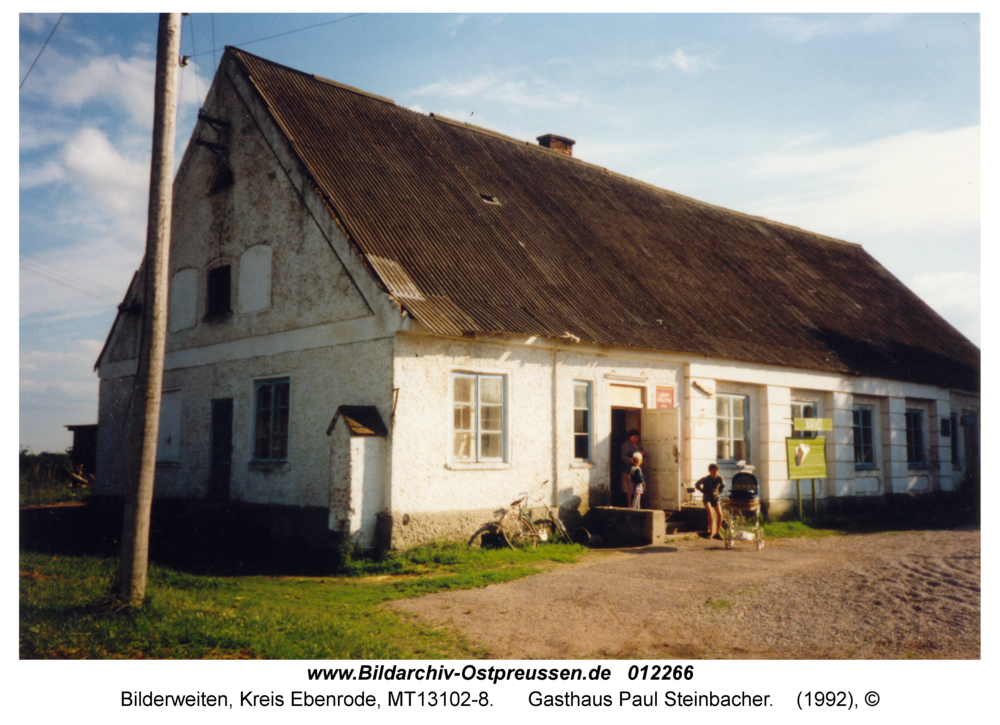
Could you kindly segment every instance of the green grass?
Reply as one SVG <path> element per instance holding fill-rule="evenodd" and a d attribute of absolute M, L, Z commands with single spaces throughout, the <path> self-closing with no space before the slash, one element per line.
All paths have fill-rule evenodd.
<path fill-rule="evenodd" d="M 382 606 L 385 602 L 450 589 L 463 589 L 507 581 L 539 572 L 557 563 L 577 561 L 588 553 L 582 547 L 551 544 L 529 551 L 471 549 L 461 544 L 429 545 L 377 561 L 349 560 L 347 577 L 215 577 L 194 575 L 151 565 L 145 604 L 137 610 L 113 605 L 109 600 L 116 560 L 22 552 L 20 559 L 20 658 L 196 658 L 336 659 L 479 658 L 487 654 L 454 634 L 424 626 L 402 614 Z"/>
<path fill-rule="evenodd" d="M 711 609 L 718 611 L 727 611 L 731 609 L 733 605 L 733 602 L 723 599 L 715 599 L 709 598 L 705 600 L 704 604 Z"/>
<path fill-rule="evenodd" d="M 822 538 L 844 534 L 839 530 L 824 528 L 814 528 L 806 523 L 798 521 L 780 521 L 763 524 L 765 539 L 798 538 Z"/>
<path fill-rule="evenodd" d="M 32 481 L 25 477 L 21 477 L 19 481 L 19 506 L 50 506 L 55 504 L 74 503 L 83 503 L 87 501 L 91 492 L 91 486 L 72 486 L 65 482 L 53 480 L 37 481 Z"/>

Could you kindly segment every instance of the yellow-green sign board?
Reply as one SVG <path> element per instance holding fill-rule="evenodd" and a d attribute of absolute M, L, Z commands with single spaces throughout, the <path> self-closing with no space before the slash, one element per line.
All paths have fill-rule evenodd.
<path fill-rule="evenodd" d="M 827 478 L 827 467 L 825 443 L 825 437 L 818 437 L 814 438 L 786 438 L 786 446 L 789 476 L 790 480 L 823 478 Z"/>
<path fill-rule="evenodd" d="M 833 430 L 833 424 L 832 419 L 820 418 L 795 418 L 793 421 L 793 429 L 797 432 L 825 432 Z"/>

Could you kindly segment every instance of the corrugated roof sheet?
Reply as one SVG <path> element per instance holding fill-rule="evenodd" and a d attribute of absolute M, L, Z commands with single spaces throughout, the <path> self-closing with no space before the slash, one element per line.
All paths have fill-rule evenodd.
<path fill-rule="evenodd" d="M 859 246 L 692 200 L 520 140 L 409 110 L 384 99 L 284 67 L 237 49 L 230 49 L 370 269 L 397 302 L 433 332 L 450 335 L 498 331 L 556 338 L 571 336 L 598 344 L 662 350 L 979 390 L 980 351 Z"/>

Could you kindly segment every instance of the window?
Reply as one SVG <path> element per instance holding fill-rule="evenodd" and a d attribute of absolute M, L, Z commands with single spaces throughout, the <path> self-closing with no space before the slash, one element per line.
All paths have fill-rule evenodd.
<path fill-rule="evenodd" d="M 207 282 L 206 317 L 226 315 L 231 312 L 231 269 L 229 265 L 209 269 Z"/>
<path fill-rule="evenodd" d="M 955 414 L 950 414 L 950 433 L 951 439 L 952 465 L 953 470 L 961 470 L 960 449 L 959 445 L 958 416 Z"/>
<path fill-rule="evenodd" d="M 874 413 L 872 407 L 862 406 L 856 406 L 853 410 L 854 466 L 859 469 L 876 467 L 874 439 Z"/>
<path fill-rule="evenodd" d="M 254 459 L 260 461 L 285 461 L 288 456 L 288 442 L 290 383 L 288 378 L 273 380 L 259 381 L 255 382 L 255 426 Z"/>
<path fill-rule="evenodd" d="M 215 170 L 212 174 L 209 184 L 209 197 L 213 196 L 229 188 L 234 185 L 234 176 L 231 168 L 224 160 Z"/>
<path fill-rule="evenodd" d="M 722 461 L 736 462 L 742 460 L 749 460 L 749 455 L 747 439 L 748 400 L 747 396 L 723 394 L 719 393 L 716 397 L 717 403 L 717 460 Z"/>
<path fill-rule="evenodd" d="M 906 429 L 907 461 L 910 466 L 925 466 L 926 462 L 923 438 L 923 412 L 919 410 L 908 409 L 905 414 Z"/>
<path fill-rule="evenodd" d="M 503 461 L 505 446 L 505 377 L 500 375 L 486 375 L 462 373 L 455 373 L 452 380 L 453 418 L 453 459 L 466 462 Z"/>
<path fill-rule="evenodd" d="M 591 461 L 591 422 L 592 418 L 591 409 L 591 383 L 583 381 L 574 381 L 574 459 L 581 461 Z"/>
<path fill-rule="evenodd" d="M 816 402 L 793 402 L 791 405 L 791 412 L 793 420 L 791 438 L 813 438 L 817 437 L 818 433 L 814 431 L 795 431 L 794 426 L 794 420 L 798 418 L 807 418 L 811 419 L 816 418 Z"/>

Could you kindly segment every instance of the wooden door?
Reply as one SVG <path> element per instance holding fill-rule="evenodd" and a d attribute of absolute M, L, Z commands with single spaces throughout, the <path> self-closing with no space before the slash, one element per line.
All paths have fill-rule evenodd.
<path fill-rule="evenodd" d="M 644 469 L 646 494 L 642 498 L 642 509 L 679 510 L 681 505 L 680 452 L 680 408 L 662 408 L 660 409 L 643 409 L 642 414 L 642 445 L 646 451 Z"/>
<path fill-rule="evenodd" d="M 220 399 L 212 401 L 210 478 L 209 479 L 207 497 L 211 500 L 229 501 L 232 460 L 233 399 Z"/>

